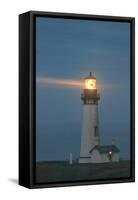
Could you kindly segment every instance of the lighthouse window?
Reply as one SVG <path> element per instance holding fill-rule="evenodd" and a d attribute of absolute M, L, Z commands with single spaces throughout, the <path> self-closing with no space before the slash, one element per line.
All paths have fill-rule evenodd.
<path fill-rule="evenodd" d="M 96 137 L 98 134 L 98 129 L 96 125 L 94 128 L 94 133 Z"/>

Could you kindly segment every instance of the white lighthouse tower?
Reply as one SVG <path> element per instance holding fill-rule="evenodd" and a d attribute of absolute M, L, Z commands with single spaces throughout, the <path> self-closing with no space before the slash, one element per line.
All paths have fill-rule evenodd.
<path fill-rule="evenodd" d="M 83 102 L 83 122 L 81 140 L 80 154 L 79 163 L 95 163 L 114 162 L 118 162 L 119 160 L 119 154 L 120 150 L 118 148 L 114 143 L 110 145 L 101 145 L 100 142 L 99 128 L 98 109 L 98 102 L 100 98 L 99 94 L 97 92 L 96 77 L 90 73 L 89 76 L 87 76 L 84 80 L 84 85 L 83 92 L 81 98 Z"/>
<path fill-rule="evenodd" d="M 84 80 L 84 87 L 83 92 L 81 98 L 83 102 L 83 123 L 82 130 L 81 141 L 80 154 L 79 163 L 86 163 L 91 162 L 91 156 L 90 151 L 96 146 L 100 145 L 99 127 L 98 112 L 98 101 L 100 98 L 99 94 L 97 93 L 96 78 L 90 71 L 89 77 L 88 75 Z"/>

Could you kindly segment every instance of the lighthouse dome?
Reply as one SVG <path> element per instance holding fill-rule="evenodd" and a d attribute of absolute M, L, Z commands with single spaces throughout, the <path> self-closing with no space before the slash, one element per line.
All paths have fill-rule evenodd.
<path fill-rule="evenodd" d="M 88 76 L 83 79 L 96 79 L 96 76 L 94 75 L 90 72 Z"/>

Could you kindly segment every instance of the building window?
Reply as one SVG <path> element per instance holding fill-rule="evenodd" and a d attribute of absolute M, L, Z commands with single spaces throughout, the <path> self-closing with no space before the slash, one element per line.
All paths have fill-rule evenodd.
<path fill-rule="evenodd" d="M 96 125 L 94 128 L 94 132 L 95 136 L 98 136 L 98 127 Z"/>

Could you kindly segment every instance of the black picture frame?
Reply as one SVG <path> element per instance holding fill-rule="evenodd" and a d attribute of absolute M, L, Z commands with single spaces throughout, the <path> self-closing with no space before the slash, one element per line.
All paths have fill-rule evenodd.
<path fill-rule="evenodd" d="M 95 15 L 64 13 L 44 12 L 34 11 L 30 11 L 19 15 L 19 184 L 28 188 L 36 188 L 51 187 L 83 185 L 102 184 L 112 183 L 135 182 L 135 18 L 131 17 L 123 17 Z M 131 57 L 130 61 L 131 67 L 130 77 L 131 83 L 131 141 L 130 139 L 131 147 L 131 174 L 130 178 L 120 178 L 107 180 L 87 181 L 65 182 L 42 184 L 37 184 L 35 181 L 35 144 L 36 140 L 35 135 L 35 93 L 36 95 L 35 86 L 35 78 L 36 74 L 35 69 L 35 16 L 47 16 L 53 18 L 76 19 L 108 21 L 125 22 L 129 22 L 131 27 L 131 32 L 130 36 L 131 44 L 130 48 L 131 52 Z"/>

